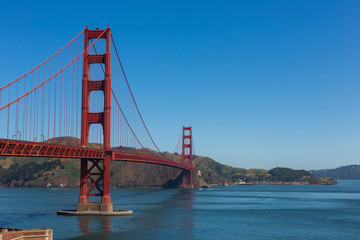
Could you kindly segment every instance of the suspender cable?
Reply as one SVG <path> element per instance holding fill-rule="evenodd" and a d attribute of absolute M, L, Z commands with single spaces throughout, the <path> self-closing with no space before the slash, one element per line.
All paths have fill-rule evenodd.
<path fill-rule="evenodd" d="M 119 63 L 125 79 L 130 93 L 136 108 L 138 113 L 145 128 L 152 142 L 158 151 L 161 153 L 160 149 L 158 147 L 154 141 L 151 135 L 150 134 L 148 129 L 143 119 L 136 102 L 132 92 L 129 84 L 124 70 L 118 53 L 114 40 L 111 34 L 111 39 L 117 56 Z"/>
<path fill-rule="evenodd" d="M 37 69 L 39 68 L 50 60 L 58 54 L 74 41 L 76 39 L 84 32 L 86 28 L 84 28 L 78 35 L 62 48 L 49 58 L 39 65 L 30 71 L 26 73 L 12 82 L 8 84 L 1 88 L 0 89 L 1 90 L 9 86 L 23 78 L 25 76 L 31 73 Z"/>

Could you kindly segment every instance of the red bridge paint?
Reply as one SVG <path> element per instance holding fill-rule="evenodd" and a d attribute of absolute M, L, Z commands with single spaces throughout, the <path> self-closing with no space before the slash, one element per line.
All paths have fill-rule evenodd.
<path fill-rule="evenodd" d="M 192 142 L 192 128 L 190 127 L 183 127 L 183 131 L 182 136 L 183 136 L 182 147 L 182 164 L 185 165 L 192 166 L 192 159 L 193 155 L 192 150 L 193 149 Z M 183 172 L 183 186 L 186 185 L 193 187 L 193 181 L 192 177 L 193 172 L 191 171 L 187 171 L 189 172 Z"/>
<path fill-rule="evenodd" d="M 95 160 L 84 158 L 81 159 L 80 193 L 79 204 L 87 204 L 89 196 L 100 196 L 103 204 L 109 204 L 109 211 L 112 211 L 112 207 L 110 195 L 110 160 L 112 157 L 110 140 L 111 136 L 111 60 L 110 49 L 111 33 L 109 27 L 102 31 L 97 30 L 91 31 L 86 28 L 84 34 L 84 49 L 86 49 L 84 56 L 82 88 L 82 101 L 81 124 L 81 145 L 87 147 L 88 147 L 88 141 L 90 125 L 93 124 L 101 124 L 103 128 L 103 144 L 105 152 L 101 162 L 104 164 L 99 164 L 100 160 Z M 94 113 L 89 113 L 89 96 L 92 91 L 103 91 L 104 95 L 104 112 Z M 99 55 L 89 55 L 88 49 L 90 39 L 106 38 L 106 50 L 105 54 Z M 89 76 L 89 68 L 90 64 L 100 64 L 105 64 L 105 79 L 100 81 L 91 81 L 92 76 Z M 93 189 L 98 189 L 98 193 L 91 193 Z M 103 186 L 101 187 L 98 182 L 103 181 Z M 88 166 L 88 161 L 92 162 L 92 166 Z M 95 168 L 96 173 L 92 172 Z"/>
<path fill-rule="evenodd" d="M 43 143 L 4 139 L 0 139 L 0 156 L 27 157 L 36 157 L 59 158 L 81 159 L 82 158 L 99 160 L 105 158 L 106 152 L 104 149 L 98 149 L 86 147 L 80 147 L 56 144 Z M 188 165 L 176 162 L 175 161 L 156 157 L 138 154 L 116 151 L 111 151 L 112 160 L 115 161 L 140 162 L 173 167 L 187 171 L 194 171 L 195 169 Z"/>

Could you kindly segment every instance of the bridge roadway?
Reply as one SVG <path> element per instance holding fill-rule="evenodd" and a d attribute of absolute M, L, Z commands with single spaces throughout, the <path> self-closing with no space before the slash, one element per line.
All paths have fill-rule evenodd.
<path fill-rule="evenodd" d="M 151 156 L 117 151 L 107 151 L 103 149 L 99 149 L 86 147 L 73 146 L 54 144 L 39 142 L 22 141 L 18 140 L 2 139 L 0 137 L 0 156 L 27 157 L 37 157 L 60 158 L 66 158 L 79 159 L 83 158 L 92 159 L 105 159 L 106 154 L 111 154 L 114 161 L 140 162 L 168 166 L 190 171 L 195 169 L 190 166 L 170 160 Z"/>

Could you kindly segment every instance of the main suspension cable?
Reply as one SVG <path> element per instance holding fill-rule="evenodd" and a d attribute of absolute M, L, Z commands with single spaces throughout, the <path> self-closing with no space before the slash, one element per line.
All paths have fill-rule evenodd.
<path fill-rule="evenodd" d="M 175 154 L 175 152 L 178 146 L 183 135 L 182 132 L 181 133 L 176 146 L 172 154 Z"/>
<path fill-rule="evenodd" d="M 36 87 L 31 90 L 25 94 L 24 94 L 18 98 L 4 106 L 0 108 L 0 111 L 8 107 L 14 103 L 18 101 L 24 97 L 35 91 L 48 82 L 55 77 L 61 73 L 69 66 L 82 56 L 94 43 L 105 33 L 108 28 L 106 28 L 96 40 L 86 49 L 74 59 L 68 64 L 60 70 L 55 74 L 45 81 L 40 84 Z"/>
<path fill-rule="evenodd" d="M 84 28 L 78 35 L 62 48 L 54 54 L 49 58 L 42 63 L 40 64 L 36 67 L 31 70 L 15 80 L 1 88 L 0 87 L 0 91 L 9 86 L 18 81 L 29 74 L 33 72 L 37 69 L 39 68 L 54 57 L 64 49 L 68 46 L 84 32 L 86 28 Z"/>
<path fill-rule="evenodd" d="M 152 142 L 158 151 L 161 153 L 160 149 L 158 147 L 152 137 L 146 125 L 140 112 L 134 97 L 129 84 L 123 67 L 117 50 L 114 40 L 111 34 L 111 39 L 116 53 L 117 57 L 118 60 L 122 71 L 128 87 L 130 93 L 136 108 L 142 122 Z"/>

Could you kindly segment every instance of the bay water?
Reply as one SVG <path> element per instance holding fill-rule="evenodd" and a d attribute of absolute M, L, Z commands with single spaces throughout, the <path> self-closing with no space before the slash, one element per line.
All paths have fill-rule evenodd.
<path fill-rule="evenodd" d="M 226 187 L 216 186 L 209 189 L 171 189 L 149 188 L 112 188 L 111 193 L 114 209 L 130 209 L 134 211 L 134 216 L 118 217 L 87 217 L 59 216 L 55 214 L 58 209 L 75 209 L 79 194 L 79 188 L 0 188 L 0 227 L 17 228 L 51 228 L 54 232 L 54 239 L 178 239 L 360 239 L 360 180 L 342 180 L 336 185 L 321 186 L 313 185 L 240 185 Z"/>

